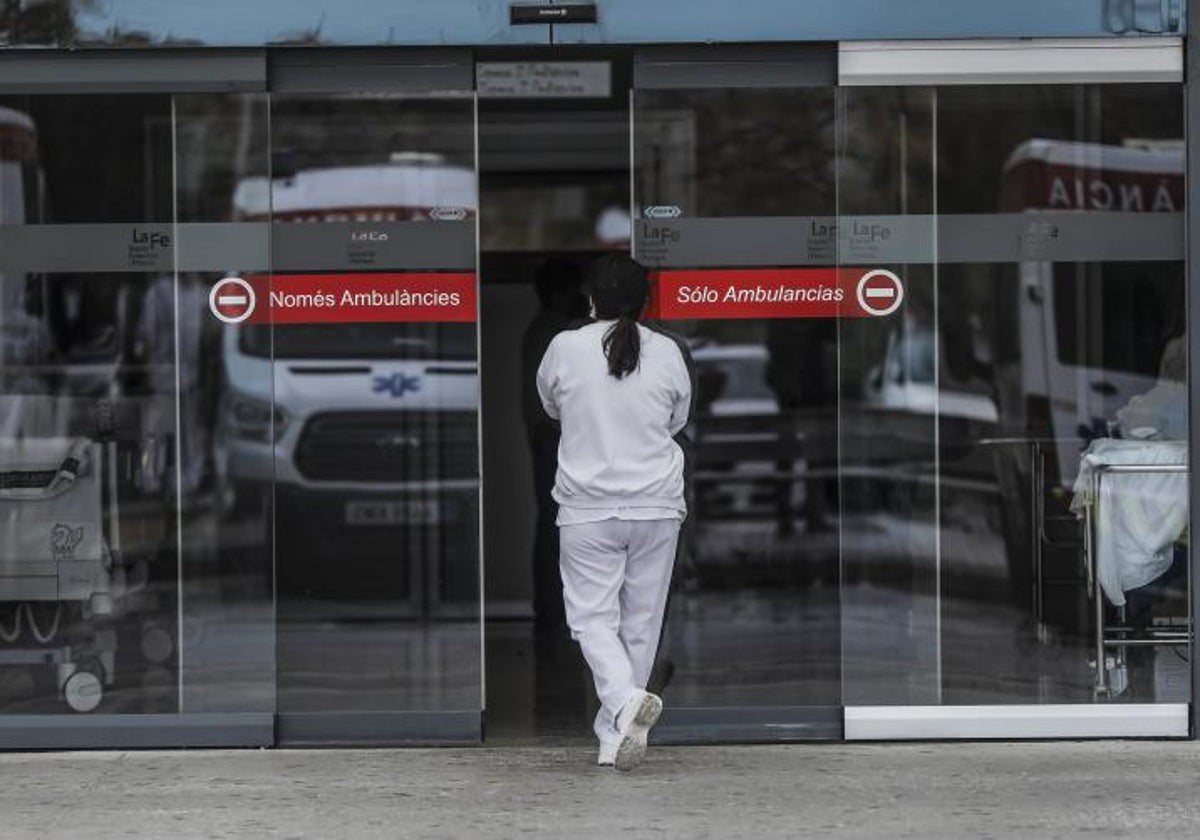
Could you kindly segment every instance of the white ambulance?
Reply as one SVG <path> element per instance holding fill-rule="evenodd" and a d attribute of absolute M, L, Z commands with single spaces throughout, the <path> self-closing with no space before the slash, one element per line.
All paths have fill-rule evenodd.
<path fill-rule="evenodd" d="M 479 387 L 475 323 L 343 323 L 259 325 L 247 323 L 225 327 L 222 353 L 226 385 L 218 429 L 217 468 L 226 505 L 232 509 L 264 499 L 262 488 L 273 482 L 276 504 L 276 558 L 294 574 L 280 575 L 279 584 L 316 596 L 405 602 L 416 614 L 469 598 L 455 591 L 455 577 L 477 581 L 479 465 L 478 432 Z M 476 216 L 476 179 L 473 169 L 449 164 L 434 154 L 401 153 L 382 164 L 299 170 L 283 177 L 246 179 L 237 186 L 233 208 L 238 219 L 294 223 L 355 222 L 425 222 L 448 214 L 468 222 Z"/>
<path fill-rule="evenodd" d="M 1159 396 L 1155 422 L 1162 437 L 1180 437 L 1186 433 L 1183 407 L 1186 387 L 1179 356 L 1179 380 L 1171 380 L 1172 356 L 1182 353 L 1182 260 L 1163 262 L 1151 254 L 1145 258 L 1081 263 L 1051 259 L 1055 238 L 1067 235 L 1056 223 L 1084 211 L 1093 214 L 1086 233 L 1088 249 L 1115 248 L 1123 238 L 1142 248 L 1176 226 L 1182 242 L 1184 190 L 1184 148 L 1182 142 L 1129 141 L 1121 146 L 1033 138 L 1017 147 L 1006 162 L 1002 210 L 1035 214 L 1022 233 L 1022 258 L 1019 262 L 1013 328 L 996 334 L 997 403 L 1003 423 L 1019 422 L 1038 435 L 1057 440 L 1057 473 L 1062 484 L 1069 487 L 1077 473 L 1080 451 L 1091 437 L 1106 435 L 1118 424 L 1133 398 L 1153 392 Z M 1163 225 L 1129 230 L 1132 219 L 1152 223 L 1151 214 L 1162 214 Z M 1114 214 L 1112 227 L 1094 214 Z"/>

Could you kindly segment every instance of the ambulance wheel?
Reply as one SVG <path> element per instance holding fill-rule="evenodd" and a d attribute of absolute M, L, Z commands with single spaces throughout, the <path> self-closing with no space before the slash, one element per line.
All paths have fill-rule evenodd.
<path fill-rule="evenodd" d="M 92 671 L 80 669 L 76 671 L 64 682 L 62 690 L 63 699 L 71 710 L 80 713 L 87 713 L 96 709 L 102 700 L 104 694 L 102 678 Z"/>

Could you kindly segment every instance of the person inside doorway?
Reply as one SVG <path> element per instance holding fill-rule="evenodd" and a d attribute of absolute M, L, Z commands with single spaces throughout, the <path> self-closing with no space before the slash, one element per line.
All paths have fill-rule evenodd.
<path fill-rule="evenodd" d="M 768 387 L 775 393 L 780 412 L 776 428 L 781 451 L 791 451 L 797 438 L 804 440 L 803 421 L 811 424 L 814 413 L 828 412 L 837 405 L 837 387 L 830 375 L 837 367 L 831 362 L 837 343 L 836 323 L 828 319 L 774 319 L 768 322 L 766 341 L 768 359 L 765 376 Z M 825 477 L 805 477 L 804 515 L 808 534 L 834 531 L 836 526 L 827 518 L 832 507 L 836 511 L 836 482 Z M 795 530 L 796 514 L 793 507 L 794 482 L 788 480 L 777 483 L 776 517 L 780 537 L 791 536 Z M 807 473 L 822 466 L 822 453 L 805 446 L 803 470 Z M 782 476 L 790 476 L 796 468 L 796 460 L 790 456 L 779 461 L 776 465 Z"/>
<path fill-rule="evenodd" d="M 674 341 L 637 323 L 649 295 L 646 269 L 625 255 L 601 256 L 590 268 L 585 284 L 594 323 L 556 335 L 549 345 L 537 372 L 537 389 L 546 413 L 562 425 L 553 497 L 559 506 L 560 562 L 567 623 L 591 671 L 601 706 L 593 727 L 599 742 L 598 764 L 629 770 L 644 759 L 648 734 L 662 711 L 662 700 L 645 689 L 655 659 L 681 524 L 686 514 L 683 450 L 673 438 L 687 423 L 691 397 L 691 379 L 683 353 Z"/>
<path fill-rule="evenodd" d="M 543 629 L 561 628 L 565 621 L 561 579 L 558 566 L 557 504 L 552 497 L 559 441 L 559 425 L 545 413 L 537 392 L 536 377 L 539 364 L 552 339 L 559 333 L 582 322 L 587 313 L 587 303 L 582 293 L 579 265 L 570 260 L 558 257 L 546 261 L 537 272 L 535 288 L 539 301 L 538 311 L 525 330 L 521 347 L 523 419 L 531 455 L 537 511 L 533 551 L 534 612 L 536 625 Z"/>

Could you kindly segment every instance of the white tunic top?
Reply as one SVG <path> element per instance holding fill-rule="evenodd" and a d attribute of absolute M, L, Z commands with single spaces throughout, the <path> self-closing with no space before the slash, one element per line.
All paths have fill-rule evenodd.
<path fill-rule="evenodd" d="M 562 423 L 554 497 L 560 506 L 558 525 L 576 524 L 612 518 L 633 519 L 682 518 L 685 513 L 683 452 L 673 438 L 687 423 L 692 384 L 683 355 L 673 340 L 639 325 L 641 350 L 638 370 L 618 380 L 610 374 L 601 341 L 614 321 L 600 321 L 557 335 L 548 347 L 537 373 L 538 393 L 548 414 Z"/>

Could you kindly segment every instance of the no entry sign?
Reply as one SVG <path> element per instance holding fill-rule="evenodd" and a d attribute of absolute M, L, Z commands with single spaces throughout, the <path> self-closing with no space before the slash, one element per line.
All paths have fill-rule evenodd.
<path fill-rule="evenodd" d="M 256 306 L 257 296 L 252 285 L 242 278 L 230 276 L 218 281 L 210 290 L 209 305 L 213 315 L 224 323 L 235 324 L 246 320 L 252 316 Z"/>
<path fill-rule="evenodd" d="M 805 268 L 801 269 L 713 269 L 662 271 L 652 274 L 652 295 L 647 316 L 663 320 L 715 319 L 832 318 L 855 318 L 890 315 L 900 307 L 904 296 L 903 285 L 895 273 L 882 269 Z"/>
<path fill-rule="evenodd" d="M 896 311 L 903 302 L 904 294 L 903 285 L 897 275 L 885 269 L 876 269 L 864 273 L 857 283 L 856 295 L 858 304 L 867 314 L 875 316 L 886 316 Z"/>

